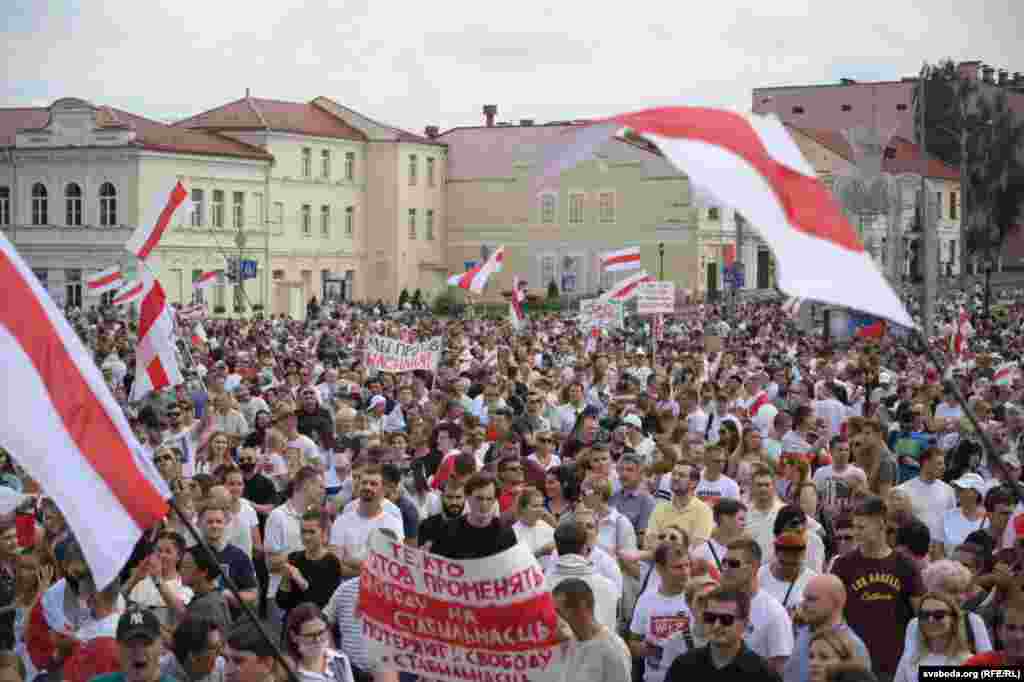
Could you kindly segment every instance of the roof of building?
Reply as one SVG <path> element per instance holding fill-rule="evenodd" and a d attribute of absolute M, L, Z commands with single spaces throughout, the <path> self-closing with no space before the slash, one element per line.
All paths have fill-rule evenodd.
<path fill-rule="evenodd" d="M 319 107 L 344 121 L 364 134 L 371 141 L 385 141 L 444 146 L 441 142 L 431 138 L 418 135 L 397 127 L 381 122 L 325 96 L 320 96 L 311 101 L 314 105 Z"/>
<path fill-rule="evenodd" d="M 135 139 L 131 146 L 156 151 L 219 156 L 230 156 L 257 159 L 270 159 L 270 155 L 261 149 L 215 133 L 197 130 L 181 129 L 109 106 L 96 106 L 78 99 L 82 105 L 94 108 L 97 129 L 126 129 L 135 131 Z M 0 147 L 14 147 L 18 131 L 43 130 L 49 125 L 51 118 L 52 107 L 16 108 L 0 108 Z M 74 100 L 66 99 L 57 102 L 66 102 Z"/>
<path fill-rule="evenodd" d="M 909 77 L 905 79 L 877 81 L 859 81 L 851 79 L 847 79 L 843 81 L 812 84 L 801 84 L 754 87 L 752 92 L 759 93 L 777 91 L 793 91 L 805 89 L 837 87 L 876 86 L 881 86 L 904 85 L 913 86 L 916 78 Z"/>
<path fill-rule="evenodd" d="M 536 125 L 505 125 L 456 127 L 441 133 L 438 139 L 444 141 L 449 148 L 447 176 L 451 179 L 502 178 L 514 176 L 514 165 L 539 161 L 549 144 L 568 143 L 567 134 L 586 121 L 574 121 Z M 644 164 L 648 176 L 666 176 L 683 175 L 663 157 L 654 146 L 617 137 L 610 139 L 596 151 L 597 155 L 620 161 L 638 161 Z"/>
<path fill-rule="evenodd" d="M 922 160 L 919 146 L 902 137 L 895 136 L 889 141 L 889 146 L 893 151 L 893 156 L 884 159 L 882 168 L 883 172 L 895 174 L 907 173 L 922 174 Z M 841 131 L 802 128 L 796 126 L 788 125 L 786 126 L 810 138 L 851 163 L 855 162 L 852 148 Z M 959 171 L 936 158 L 932 157 L 927 160 L 926 177 L 958 181 L 960 178 Z"/>
<path fill-rule="evenodd" d="M 268 130 L 359 141 L 366 141 L 366 135 L 340 118 L 324 110 L 313 102 L 292 102 L 246 96 L 242 98 L 177 122 L 175 128 L 196 128 L 227 131 Z"/>

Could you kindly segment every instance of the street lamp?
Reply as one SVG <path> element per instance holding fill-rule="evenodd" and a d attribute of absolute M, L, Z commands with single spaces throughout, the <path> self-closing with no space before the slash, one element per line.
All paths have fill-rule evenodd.
<path fill-rule="evenodd" d="M 665 247 L 664 243 L 658 243 L 659 263 L 659 280 L 662 281 L 664 280 L 664 259 Z"/>
<path fill-rule="evenodd" d="M 984 262 L 985 270 L 984 308 L 984 313 L 986 318 L 990 317 L 991 278 L 993 267 L 993 260 L 989 254 Z"/>

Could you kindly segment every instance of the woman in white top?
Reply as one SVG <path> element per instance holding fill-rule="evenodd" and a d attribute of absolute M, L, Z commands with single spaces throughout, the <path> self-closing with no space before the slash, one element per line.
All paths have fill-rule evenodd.
<path fill-rule="evenodd" d="M 230 463 L 230 440 L 228 434 L 222 431 L 217 431 L 211 435 L 205 447 L 201 447 L 196 466 L 196 473 L 205 473 L 212 474 L 219 466 Z"/>
<path fill-rule="evenodd" d="M 524 543 L 537 558 L 550 554 L 555 549 L 554 538 L 554 528 L 541 517 L 550 515 L 544 508 L 544 497 L 537 489 L 529 488 L 520 495 L 517 504 L 517 520 L 513 526 L 513 530 L 519 542 Z"/>
<path fill-rule="evenodd" d="M 931 592 L 922 597 L 918 619 L 920 623 L 915 646 L 912 651 L 905 650 L 894 677 L 894 682 L 917 682 L 918 672 L 921 666 L 960 666 L 971 654 L 961 623 L 963 619 L 959 604 L 948 595 Z"/>
<path fill-rule="evenodd" d="M 969 569 L 958 562 L 944 559 L 930 563 L 922 574 L 922 581 L 927 592 L 945 594 L 959 605 L 972 596 L 971 591 L 973 576 Z M 983 619 L 976 613 L 968 612 L 966 618 L 961 617 L 959 626 L 972 653 L 986 653 L 993 649 L 988 631 Z M 919 623 L 916 617 L 908 623 L 905 636 L 904 654 L 912 656 L 916 653 Z M 970 624 L 970 633 L 966 629 L 966 623 Z"/>
<path fill-rule="evenodd" d="M 177 569 L 185 549 L 185 540 L 178 532 L 164 531 L 158 534 L 155 551 L 136 565 L 125 588 L 129 601 L 152 610 L 162 624 L 174 627 L 176 623 L 177 604 L 169 604 L 168 599 L 178 602 L 183 606 L 190 602 L 194 592 L 183 584 Z"/>
<path fill-rule="evenodd" d="M 985 528 L 988 522 L 986 513 L 982 504 L 985 488 L 985 483 L 981 476 L 975 473 L 967 473 L 952 483 L 957 494 L 959 506 L 946 511 L 943 516 L 944 545 L 946 556 L 950 556 L 958 545 L 963 544 L 969 534 L 975 531 Z"/>
<path fill-rule="evenodd" d="M 303 682 L 355 682 L 348 657 L 340 651 L 327 648 L 330 641 L 330 630 L 321 611 L 315 604 L 307 602 L 296 607 L 289 613 L 286 625 L 286 649 L 297 677 Z"/>

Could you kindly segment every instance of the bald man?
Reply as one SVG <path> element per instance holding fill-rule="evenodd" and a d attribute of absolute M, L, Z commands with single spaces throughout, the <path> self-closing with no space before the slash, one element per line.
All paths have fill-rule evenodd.
<path fill-rule="evenodd" d="M 783 672 L 784 682 L 809 682 L 809 667 L 808 662 L 810 641 L 814 634 L 830 628 L 848 635 L 856 646 L 859 655 L 870 665 L 870 657 L 864 642 L 843 621 L 843 612 L 847 598 L 845 586 L 836 575 L 827 574 L 812 577 L 805 586 L 803 600 L 796 615 L 795 621 L 797 625 L 795 646 L 792 655 L 787 662 Z"/>

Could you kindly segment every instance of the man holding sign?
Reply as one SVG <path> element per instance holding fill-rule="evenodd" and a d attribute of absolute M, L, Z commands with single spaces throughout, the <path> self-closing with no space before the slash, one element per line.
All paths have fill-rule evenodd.
<path fill-rule="evenodd" d="M 465 494 L 468 512 L 451 520 L 442 532 L 443 534 L 431 549 L 432 553 L 451 559 L 480 559 L 496 555 L 516 545 L 517 537 L 511 528 L 502 524 L 496 513 L 497 490 L 495 479 L 485 474 L 476 474 L 465 483 Z"/>

